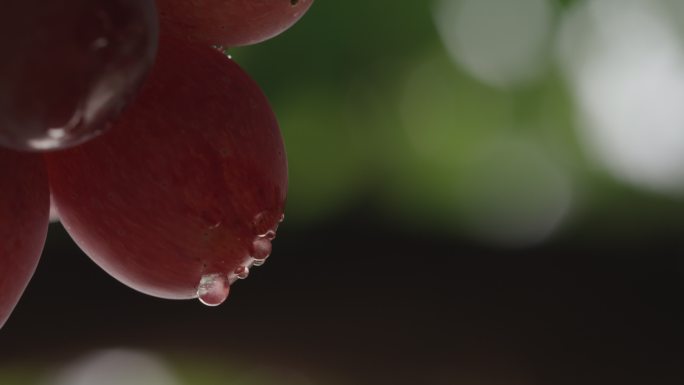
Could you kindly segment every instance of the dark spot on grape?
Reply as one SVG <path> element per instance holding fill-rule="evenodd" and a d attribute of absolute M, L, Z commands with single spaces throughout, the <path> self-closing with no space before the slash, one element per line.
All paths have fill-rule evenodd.
<path fill-rule="evenodd" d="M 290 2 L 292 6 L 296 6 L 298 4 L 299 0 L 290 0 Z"/>

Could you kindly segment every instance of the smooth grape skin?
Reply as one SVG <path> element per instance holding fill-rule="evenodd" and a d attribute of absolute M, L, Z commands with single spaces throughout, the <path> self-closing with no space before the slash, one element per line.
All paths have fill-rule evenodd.
<path fill-rule="evenodd" d="M 266 40 L 279 34 L 295 24 L 306 12 L 314 0 L 198 0 L 192 1 L 170 0 L 157 0 L 162 28 L 171 32 L 184 39 L 191 40 L 206 44 L 232 47 L 253 44 Z"/>
<path fill-rule="evenodd" d="M 46 154 L 53 199 L 63 224 L 79 246 L 102 268 L 130 287 L 154 296 L 173 299 L 194 298 L 202 275 L 213 274 L 227 275 L 246 262 L 253 253 L 253 240 L 276 227 L 283 213 L 287 186 L 287 166 L 282 137 L 272 110 L 258 86 L 232 61 L 210 46 L 198 46 L 164 36 L 160 41 L 158 59 L 136 100 L 106 134 L 75 148 Z"/>
<path fill-rule="evenodd" d="M 20 153 L 8 150 L 0 149 L 0 305 L 0 327 L 2 327 L 16 305 L 34 272 L 39 260 L 47 234 L 49 209 L 49 195 L 47 177 L 42 158 L 37 155 Z"/>
<path fill-rule="evenodd" d="M 12 0 L 3 3 L 0 15 L 0 51 L 2 55 L 0 62 L 0 145 L 21 150 L 44 150 L 65 148 L 85 141 L 106 129 L 136 92 L 153 61 L 157 43 L 158 23 L 154 0 L 72 0 L 56 1 L 34 0 Z"/>

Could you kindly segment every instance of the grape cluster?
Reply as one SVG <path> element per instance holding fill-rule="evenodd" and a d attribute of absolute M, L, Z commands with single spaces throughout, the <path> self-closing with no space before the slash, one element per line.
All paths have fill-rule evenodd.
<path fill-rule="evenodd" d="M 240 67 L 216 48 L 253 44 L 275 36 L 291 26 L 308 10 L 313 0 L 149 0 L 69 0 L 61 2 L 11 1 L 0 14 L 0 51 L 5 54 L 0 64 L 0 194 L 0 327 L 4 324 L 33 274 L 45 242 L 51 202 L 68 233 L 90 258 L 121 282 L 141 292 L 162 298 L 177 299 L 199 298 L 207 305 L 217 305 L 225 300 L 231 283 L 248 275 L 250 267 L 261 264 L 268 257 L 278 224 L 282 221 L 287 187 L 287 163 L 282 137 L 275 117 L 261 89 Z"/>

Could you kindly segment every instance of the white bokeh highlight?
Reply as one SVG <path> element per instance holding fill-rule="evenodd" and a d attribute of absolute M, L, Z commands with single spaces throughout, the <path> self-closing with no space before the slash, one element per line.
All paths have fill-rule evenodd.
<path fill-rule="evenodd" d="M 579 133 L 589 155 L 619 180 L 650 190 L 679 196 L 684 190 L 684 42 L 673 18 L 673 10 L 664 2 L 657 0 L 595 0 L 580 4 L 565 16 L 559 40 L 559 57 L 575 98 L 579 114 Z"/>
<path fill-rule="evenodd" d="M 47 385 L 182 385 L 166 364 L 158 358 L 151 354 L 139 351 L 123 349 L 114 349 L 95 352 L 63 368 L 56 376 L 45 383 Z"/>
<path fill-rule="evenodd" d="M 549 0 L 438 0 L 433 9 L 434 20 L 441 38 L 452 58 L 474 77 L 492 86 L 507 88 L 534 80 L 544 69 L 554 22 L 555 8 Z"/>
<path fill-rule="evenodd" d="M 501 136 L 476 148 L 468 162 L 471 172 L 459 178 L 460 190 L 458 194 L 458 201 L 461 206 L 458 217 L 465 231 L 475 238 L 488 243 L 509 247 L 524 247 L 542 243 L 555 233 L 566 221 L 572 210 L 574 198 L 574 189 L 573 182 L 567 171 L 563 168 L 536 142 L 519 137 L 511 137 Z"/>

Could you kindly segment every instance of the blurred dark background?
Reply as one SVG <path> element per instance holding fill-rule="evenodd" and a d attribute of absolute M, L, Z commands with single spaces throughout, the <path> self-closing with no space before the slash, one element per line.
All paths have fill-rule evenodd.
<path fill-rule="evenodd" d="M 453 385 L 622 384 L 683 384 L 684 334 L 684 242 L 679 239 L 684 218 L 684 6 L 678 0 L 435 0 L 423 2 L 318 0 L 304 19 L 284 35 L 259 45 L 229 51 L 261 84 L 279 116 L 290 159 L 291 187 L 287 212 L 267 264 L 233 287 L 229 300 L 219 308 L 206 308 L 198 302 L 165 301 L 141 295 L 111 279 L 78 250 L 58 223 L 51 225 L 47 246 L 36 275 L 10 320 L 0 333 L 0 385 L 150 384 L 169 385 L 200 384 L 404 384 Z"/>

